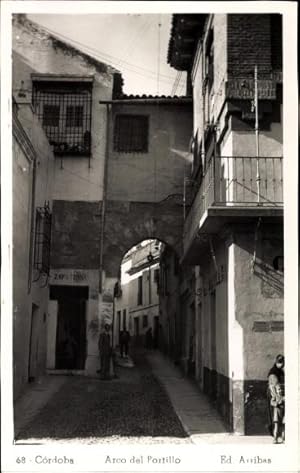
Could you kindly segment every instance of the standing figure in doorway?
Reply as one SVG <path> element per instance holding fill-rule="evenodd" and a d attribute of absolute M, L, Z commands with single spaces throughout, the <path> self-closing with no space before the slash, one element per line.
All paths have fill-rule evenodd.
<path fill-rule="evenodd" d="M 101 367 L 100 371 L 100 375 L 101 379 L 105 379 L 106 380 L 110 379 L 110 369 L 111 347 L 110 326 L 109 324 L 104 324 L 104 331 L 99 335 L 98 345 L 100 360 Z"/>
<path fill-rule="evenodd" d="M 122 359 L 124 356 L 124 352 L 126 358 L 128 355 L 129 343 L 130 339 L 130 335 L 128 331 L 129 330 L 123 329 L 120 334 L 120 352 Z"/>

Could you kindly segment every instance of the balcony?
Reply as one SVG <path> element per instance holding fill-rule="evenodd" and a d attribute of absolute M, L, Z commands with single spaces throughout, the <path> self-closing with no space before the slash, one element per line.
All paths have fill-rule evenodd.
<path fill-rule="evenodd" d="M 199 189 L 193 201 L 184 224 L 184 255 L 188 252 L 197 234 L 217 233 L 220 228 L 221 224 L 229 220 L 233 221 L 260 216 L 282 216 L 283 210 L 283 157 L 239 157 L 220 156 L 212 157 L 208 163 Z"/>

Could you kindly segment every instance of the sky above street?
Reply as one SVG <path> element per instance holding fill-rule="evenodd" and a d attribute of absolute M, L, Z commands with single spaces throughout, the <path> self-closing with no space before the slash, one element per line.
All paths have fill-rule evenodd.
<path fill-rule="evenodd" d="M 27 17 L 39 24 L 63 40 L 72 44 L 76 47 L 104 62 L 112 65 L 122 72 L 124 80 L 124 92 L 128 94 L 161 94 L 169 95 L 173 92 L 180 96 L 185 93 L 184 78 L 184 73 L 175 92 L 174 83 L 178 72 L 167 64 L 167 55 L 172 15 L 168 14 L 78 14 L 74 15 L 56 14 L 31 14 Z"/>

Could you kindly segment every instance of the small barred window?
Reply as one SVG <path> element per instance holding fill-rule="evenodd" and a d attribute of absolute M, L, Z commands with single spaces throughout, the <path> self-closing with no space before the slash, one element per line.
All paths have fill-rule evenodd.
<path fill-rule="evenodd" d="M 149 121 L 147 116 L 143 115 L 117 115 L 115 120 L 114 135 L 114 150 L 118 152 L 126 152 L 124 153 L 137 152 L 144 153 L 148 152 L 148 135 Z"/>

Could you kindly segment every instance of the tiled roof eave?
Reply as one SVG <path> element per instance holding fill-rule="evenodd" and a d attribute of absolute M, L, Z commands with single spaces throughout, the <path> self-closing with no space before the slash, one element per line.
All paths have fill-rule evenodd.
<path fill-rule="evenodd" d="M 147 96 L 131 95 L 125 96 L 127 95 L 121 95 L 123 96 L 116 97 L 112 100 L 104 101 L 100 101 L 101 104 L 112 104 L 119 105 L 126 104 L 139 105 L 143 104 L 147 105 L 156 104 L 187 104 L 192 103 L 192 96 L 179 96 L 181 97 L 176 96 L 172 97 L 173 96 Z"/>
<path fill-rule="evenodd" d="M 178 70 L 190 70 L 192 66 L 192 60 L 198 40 L 202 35 L 205 22 L 207 15 L 201 14 L 188 15 L 184 14 L 175 14 L 172 18 L 172 23 L 167 58 L 167 62 L 173 67 Z"/>

